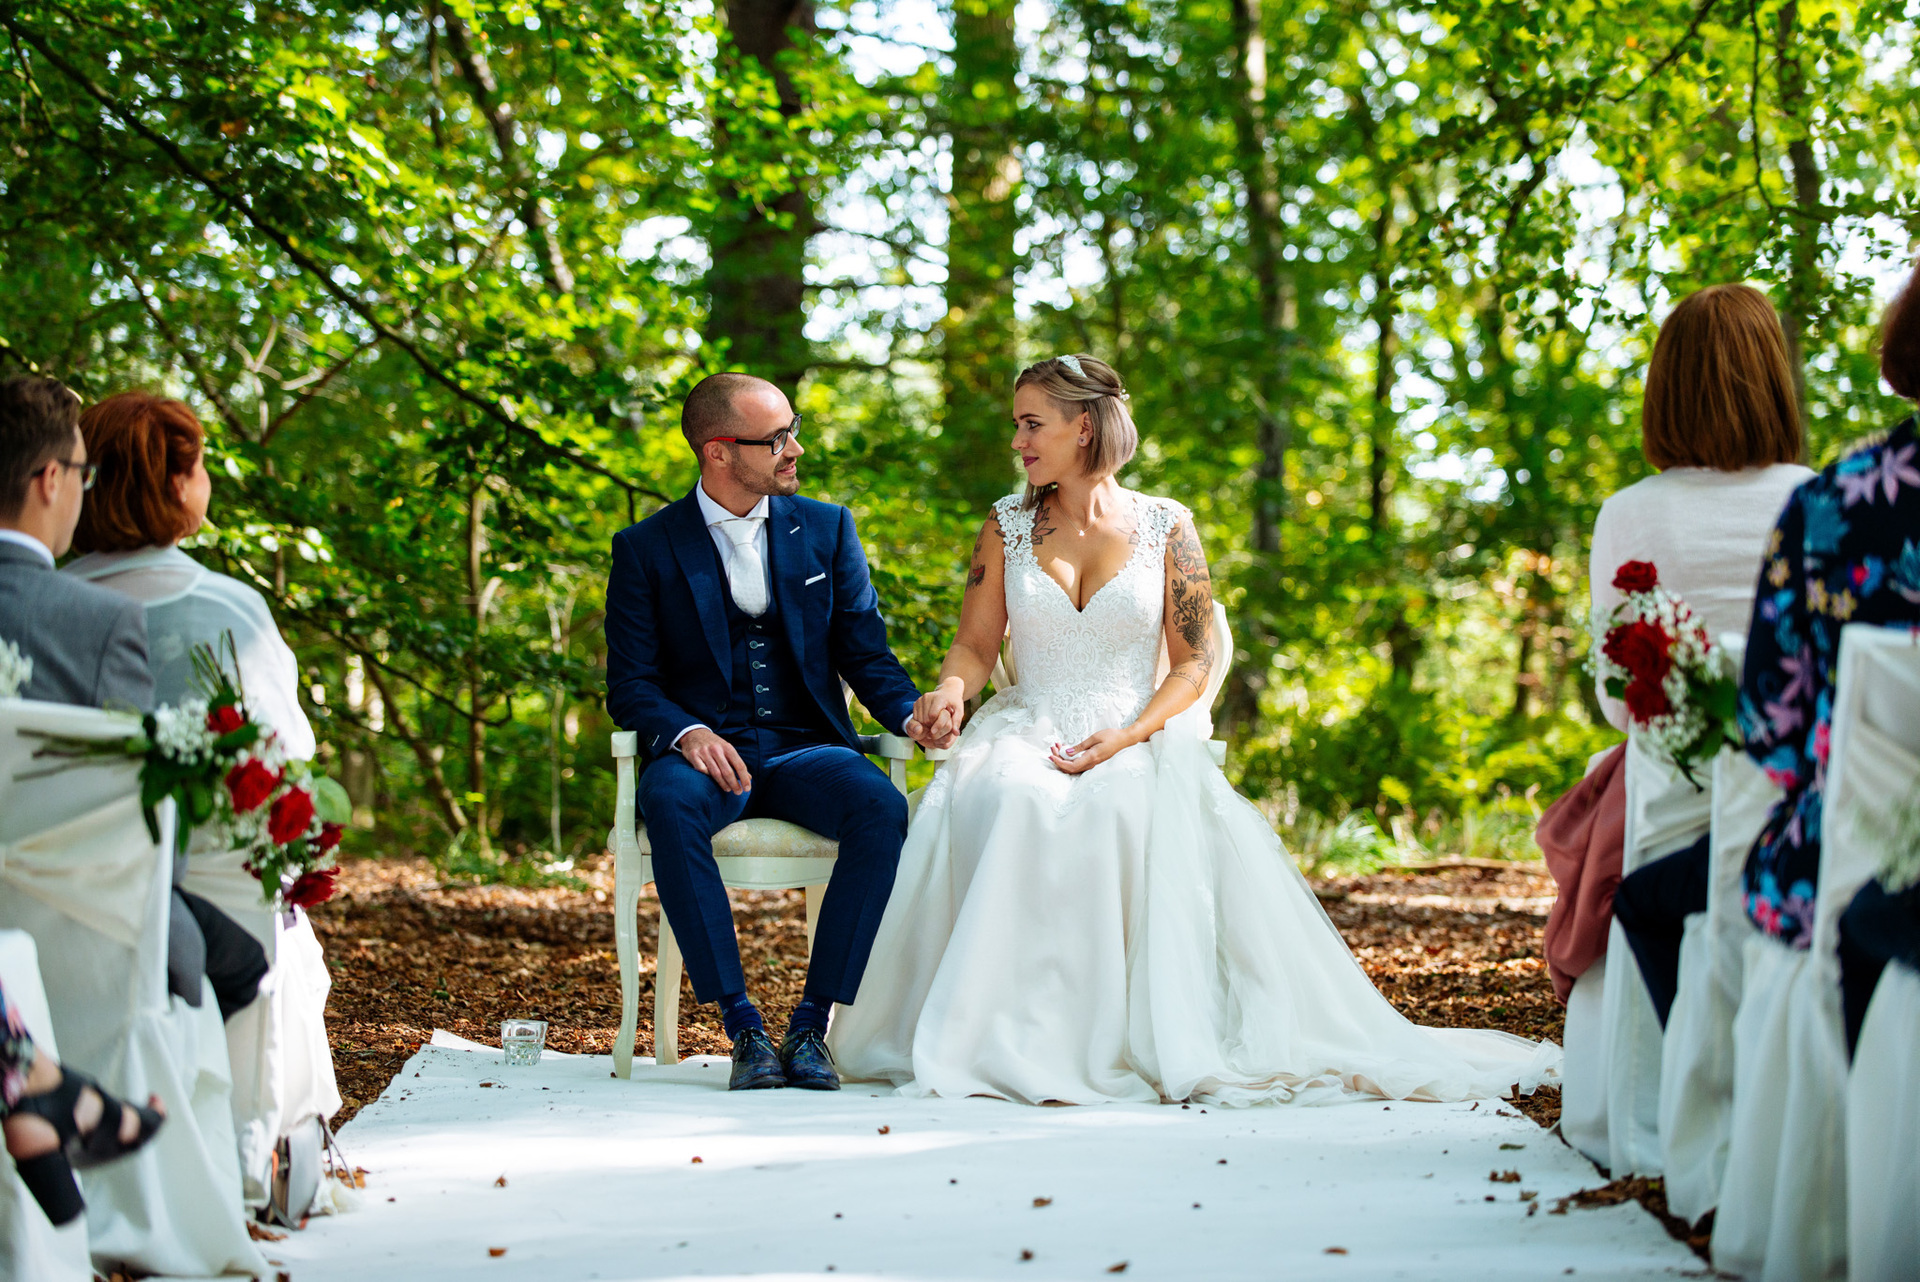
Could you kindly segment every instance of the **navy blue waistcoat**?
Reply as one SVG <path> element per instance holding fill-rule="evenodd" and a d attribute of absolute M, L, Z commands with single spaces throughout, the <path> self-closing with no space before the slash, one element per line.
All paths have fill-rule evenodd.
<path fill-rule="evenodd" d="M 731 694 L 724 719 L 715 731 L 741 747 L 748 736 L 758 736 L 758 748 L 768 753 L 805 744 L 838 742 L 838 736 L 826 721 L 807 689 L 780 616 L 778 603 L 770 599 L 768 609 L 757 618 L 743 613 L 728 594 L 725 605 L 732 661 Z"/>

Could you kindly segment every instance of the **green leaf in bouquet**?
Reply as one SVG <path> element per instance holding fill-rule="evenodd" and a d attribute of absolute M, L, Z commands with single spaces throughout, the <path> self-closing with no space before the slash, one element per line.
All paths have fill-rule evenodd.
<path fill-rule="evenodd" d="M 351 800 L 346 790 L 338 781 L 326 776 L 316 776 L 312 781 L 311 787 L 316 815 L 324 823 L 331 823 L 345 826 L 351 822 L 352 814 Z"/>
<path fill-rule="evenodd" d="M 145 734 L 136 734 L 128 738 L 125 742 L 124 750 L 128 756 L 139 757 L 146 757 L 153 747 L 152 739 Z"/>
<path fill-rule="evenodd" d="M 252 746 L 261 737 L 261 728 L 257 723 L 249 722 L 219 737 L 213 743 L 214 752 L 224 755 Z"/>
<path fill-rule="evenodd" d="M 192 821 L 196 826 L 206 823 L 213 815 L 215 807 L 215 795 L 213 790 L 205 780 L 196 778 L 184 782 L 185 806 Z"/>

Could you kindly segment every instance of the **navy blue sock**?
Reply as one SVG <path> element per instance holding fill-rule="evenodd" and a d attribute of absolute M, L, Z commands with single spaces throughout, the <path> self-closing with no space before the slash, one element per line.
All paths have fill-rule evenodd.
<path fill-rule="evenodd" d="M 793 1036 L 803 1032 L 811 1032 L 822 1035 L 826 1032 L 830 1010 L 833 1004 L 833 998 L 806 993 L 791 1013 L 787 1026 L 787 1036 Z"/>
<path fill-rule="evenodd" d="M 760 1013 L 744 992 L 720 996 L 718 1002 L 725 1031 L 730 1040 L 737 1042 L 744 1033 L 752 1028 L 764 1031 L 764 1024 Z"/>

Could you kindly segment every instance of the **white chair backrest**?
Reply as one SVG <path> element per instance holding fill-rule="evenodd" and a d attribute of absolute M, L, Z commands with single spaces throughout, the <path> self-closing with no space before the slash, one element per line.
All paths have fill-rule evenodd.
<path fill-rule="evenodd" d="M 1711 816 L 1711 763 L 1703 763 L 1693 771 L 1700 784 L 1688 781 L 1675 766 L 1644 749 L 1637 736 L 1630 735 L 1625 767 L 1626 814 L 1622 874 L 1632 872 L 1658 858 L 1685 848 L 1708 830 Z"/>
<path fill-rule="evenodd" d="M 1842 629 L 1823 799 L 1822 848 L 1812 947 L 1816 958 L 1834 959 L 1839 917 L 1862 884 L 1874 875 L 1882 859 L 1887 817 L 1920 789 L 1920 630 L 1851 623 Z"/>
<path fill-rule="evenodd" d="M 27 930 L 38 942 L 44 981 L 64 1052 L 105 1078 L 115 1072 L 132 1022 L 140 1014 L 166 1010 L 166 949 L 171 890 L 173 804 L 167 800 L 159 806 L 160 841 L 150 837 L 140 807 L 139 761 L 130 758 L 91 761 L 50 777 L 31 777 L 48 763 L 32 754 L 44 744 L 35 731 L 96 740 L 126 735 L 139 727 L 135 718 L 62 705 L 0 700 L 0 926 Z"/>
<path fill-rule="evenodd" d="M 45 735 L 98 741 L 129 736 L 141 729 L 138 717 L 62 704 L 12 699 L 0 701 L 0 842 L 13 841 L 96 810 L 102 804 L 138 789 L 139 761 L 122 757 L 68 762 L 34 755 L 46 747 Z M 41 774 L 56 767 L 57 773 Z"/>

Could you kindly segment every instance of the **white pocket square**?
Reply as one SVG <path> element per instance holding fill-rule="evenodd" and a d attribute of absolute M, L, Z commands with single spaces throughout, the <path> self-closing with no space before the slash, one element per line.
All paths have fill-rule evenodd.
<path fill-rule="evenodd" d="M 805 586 L 810 586 L 812 583 L 820 581 L 827 577 L 826 573 L 821 573 L 810 578 L 805 581 Z"/>

